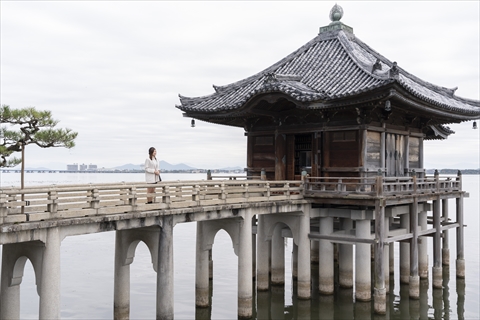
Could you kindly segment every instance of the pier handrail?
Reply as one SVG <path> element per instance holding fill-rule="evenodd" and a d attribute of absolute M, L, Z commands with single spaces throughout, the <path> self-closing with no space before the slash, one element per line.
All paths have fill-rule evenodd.
<path fill-rule="evenodd" d="M 113 214 L 154 210 L 164 210 L 200 206 L 288 200 L 303 199 L 303 181 L 226 180 L 193 180 L 191 181 L 167 181 L 156 184 L 155 193 L 149 194 L 146 189 L 153 186 L 144 182 L 132 183 L 111 183 L 33 186 L 22 189 L 18 187 L 1 187 L 0 192 L 0 224 L 17 223 L 28 221 L 36 221 Z M 147 196 L 156 198 L 155 202 L 150 204 L 146 203 Z"/>
<path fill-rule="evenodd" d="M 364 177 L 305 177 L 305 192 L 308 194 L 318 194 L 325 193 L 330 194 L 334 193 L 339 194 L 358 194 L 368 196 L 384 196 L 404 194 L 427 193 L 434 193 L 458 191 L 462 191 L 462 183 L 461 174 L 454 176 L 444 176 L 440 177 L 438 174 L 430 177 L 419 178 L 415 176 L 411 177 L 384 177 L 380 176 Z"/>

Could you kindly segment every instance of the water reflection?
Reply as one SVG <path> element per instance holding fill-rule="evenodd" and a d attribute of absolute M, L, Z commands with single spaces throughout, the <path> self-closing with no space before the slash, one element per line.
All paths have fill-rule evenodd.
<path fill-rule="evenodd" d="M 254 318 L 259 319 L 363 319 L 385 320 L 396 319 L 400 320 L 407 319 L 464 319 L 465 287 L 465 279 L 456 279 L 456 295 L 451 297 L 449 288 L 450 276 L 449 266 L 444 266 L 443 289 L 432 289 L 428 279 L 421 279 L 420 284 L 420 299 L 410 299 L 408 284 L 396 284 L 392 276 L 390 280 L 387 300 L 386 315 L 374 315 L 373 310 L 373 302 L 365 302 L 355 301 L 354 289 L 342 288 L 336 283 L 335 295 L 320 295 L 318 291 L 318 267 L 312 266 L 312 300 L 301 300 L 297 298 L 295 286 L 292 290 L 292 305 L 285 305 L 285 295 L 284 286 L 271 286 L 270 291 L 256 292 L 256 304 L 254 308 Z M 452 312 L 450 305 L 456 298 L 457 304 L 457 312 L 456 317 Z M 208 319 L 203 317 L 196 319 Z M 296 282 L 292 281 L 294 287 Z"/>

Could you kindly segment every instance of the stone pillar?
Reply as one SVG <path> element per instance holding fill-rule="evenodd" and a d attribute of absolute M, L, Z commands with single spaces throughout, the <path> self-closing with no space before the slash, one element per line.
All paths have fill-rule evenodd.
<path fill-rule="evenodd" d="M 381 204 L 381 200 L 377 200 L 375 206 L 375 236 L 376 242 L 374 246 L 375 250 L 375 257 L 374 261 L 375 265 L 374 294 L 374 312 L 377 314 L 386 314 L 386 291 L 387 293 L 386 280 L 389 274 L 388 267 L 389 253 L 388 246 L 385 248 L 384 242 L 387 237 L 389 230 L 389 224 L 388 219 L 385 219 L 385 208 Z"/>
<path fill-rule="evenodd" d="M 334 294 L 334 247 L 333 243 L 328 240 L 319 240 L 319 257 L 322 257 L 319 260 L 319 288 L 320 294 L 329 295 Z M 330 235 L 333 231 L 333 217 L 321 217 L 320 222 L 319 231 L 321 235 Z"/>
<path fill-rule="evenodd" d="M 441 240 L 441 227 L 440 214 L 441 216 L 440 207 L 440 198 L 436 198 L 438 199 L 433 201 L 433 226 L 436 230 L 433 239 L 433 256 L 432 279 L 432 284 L 433 288 L 442 288 L 443 277 L 442 275 L 442 271 Z"/>
<path fill-rule="evenodd" d="M 196 297 L 196 307 L 209 307 L 209 252 L 208 248 L 205 248 L 205 242 L 203 226 L 204 222 L 198 220 L 197 224 L 196 243 L 196 274 L 195 281 L 196 285 L 195 289 Z"/>
<path fill-rule="evenodd" d="M 357 242 L 355 250 L 355 294 L 356 300 L 363 301 L 370 301 L 371 299 L 371 245 L 369 244 Z M 370 220 L 356 220 L 356 238 L 369 239 L 370 237 Z"/>
<path fill-rule="evenodd" d="M 42 267 L 42 275 L 40 281 L 40 288 L 39 292 L 40 298 L 39 319 L 60 319 L 60 245 L 61 241 L 58 228 L 49 228 L 47 232 L 45 247 L 43 254 Z"/>
<path fill-rule="evenodd" d="M 267 239 L 266 233 L 265 216 L 259 214 L 258 218 L 257 237 L 257 291 L 267 291 L 269 288 L 269 265 L 270 249 L 269 242 Z"/>
<path fill-rule="evenodd" d="M 17 259 L 16 248 L 15 244 L 6 244 L 2 246 L 2 259 L 1 278 L 0 301 L 0 319 L 20 319 L 20 284 L 12 284 L 13 275 L 9 271 L 14 269 L 14 265 Z M 23 275 L 23 268 L 22 270 L 22 277 Z M 25 260 L 23 264 L 27 261 Z"/>
<path fill-rule="evenodd" d="M 252 250 L 252 279 L 255 279 L 256 277 L 256 255 L 257 257 L 256 250 L 257 246 L 256 241 L 257 236 L 254 232 L 253 234 L 253 227 L 256 226 L 256 219 L 252 217 L 252 236 L 251 234 L 252 240 L 252 247 L 251 252 Z"/>
<path fill-rule="evenodd" d="M 400 262 L 399 260 L 400 268 L 400 282 L 404 284 L 408 284 L 410 277 L 410 247 L 409 243 L 405 242 L 400 242 Z M 402 214 L 400 217 L 400 225 L 402 229 L 406 229 L 407 233 L 410 232 L 410 218 L 408 214 Z"/>
<path fill-rule="evenodd" d="M 348 244 L 338 244 L 339 276 L 339 284 L 341 288 L 353 288 L 353 246 Z M 352 228 L 352 220 L 348 218 L 341 218 L 341 229 L 348 233 L 349 233 Z M 368 257 L 370 257 L 370 253 L 368 253 Z"/>
<path fill-rule="evenodd" d="M 156 315 L 157 319 L 174 319 L 174 280 L 173 245 L 173 216 L 163 216 L 163 224 L 160 231 L 159 240 L 157 266 L 157 288 L 156 296 L 157 300 L 156 307 Z"/>
<path fill-rule="evenodd" d="M 272 241 L 271 278 L 272 285 L 284 285 L 285 277 L 285 273 L 284 264 L 285 260 L 284 256 L 285 254 L 284 239 L 282 236 L 282 225 L 277 225 L 274 230 L 272 237 Z"/>
<path fill-rule="evenodd" d="M 310 204 L 306 204 L 308 205 L 304 205 L 304 214 L 300 217 L 298 237 L 297 241 L 298 249 L 298 262 L 297 293 L 298 299 L 310 299 L 311 295 L 311 277 L 310 248 L 310 240 L 308 236 L 310 232 Z"/>
<path fill-rule="evenodd" d="M 419 263 L 418 268 L 419 275 L 421 279 L 428 279 L 428 238 L 430 238 L 426 236 L 422 236 L 424 237 L 419 237 L 418 246 L 418 259 Z M 427 210 L 423 210 L 418 213 L 419 217 L 419 226 L 422 231 L 428 229 L 427 216 Z"/>
<path fill-rule="evenodd" d="M 445 265 L 450 265 L 450 260 L 449 239 L 449 234 L 448 229 L 442 232 L 442 264 Z M 448 199 L 442 199 L 442 219 L 445 225 L 449 220 L 449 212 Z"/>
<path fill-rule="evenodd" d="M 412 204 L 410 204 L 410 228 L 413 236 L 410 241 L 410 267 L 409 290 L 409 294 L 410 298 L 418 300 L 420 296 L 420 278 L 418 274 L 418 210 L 418 204 L 417 199 L 415 196 Z"/>
<path fill-rule="evenodd" d="M 389 264 L 390 262 L 390 256 L 389 258 L 390 251 L 389 247 L 394 244 L 385 243 L 383 246 L 383 260 L 384 284 L 386 292 L 387 293 L 389 292 L 390 272 Z M 384 239 L 388 239 L 389 231 L 390 228 L 389 219 L 384 218 Z"/>
<path fill-rule="evenodd" d="M 461 194 L 459 198 L 456 199 L 456 220 L 459 225 L 457 228 L 456 235 L 457 256 L 456 261 L 456 274 L 457 278 L 465 278 L 465 271 L 464 248 L 464 228 L 463 205 L 463 194 Z"/>
<path fill-rule="evenodd" d="M 252 287 L 252 241 L 252 216 L 250 208 L 249 209 L 244 210 L 244 219 L 240 222 L 238 258 L 238 318 L 252 318 L 253 306 L 252 301 L 253 296 Z"/>
<path fill-rule="evenodd" d="M 116 231 L 115 238 L 114 279 L 114 319 L 118 320 L 129 319 L 130 303 L 130 263 L 126 263 L 125 258 L 129 243 L 125 242 L 126 231 Z"/>

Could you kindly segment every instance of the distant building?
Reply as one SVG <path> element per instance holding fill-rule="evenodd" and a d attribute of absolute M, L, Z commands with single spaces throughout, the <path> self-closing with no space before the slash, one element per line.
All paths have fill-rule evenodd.
<path fill-rule="evenodd" d="M 97 165 L 91 164 L 88 166 L 88 170 L 91 171 L 97 171 Z"/>
<path fill-rule="evenodd" d="M 72 164 L 67 164 L 67 171 L 78 171 L 78 164 L 76 163 Z"/>
<path fill-rule="evenodd" d="M 87 165 L 83 164 L 81 164 L 79 168 L 80 171 L 86 171 L 87 169 Z"/>

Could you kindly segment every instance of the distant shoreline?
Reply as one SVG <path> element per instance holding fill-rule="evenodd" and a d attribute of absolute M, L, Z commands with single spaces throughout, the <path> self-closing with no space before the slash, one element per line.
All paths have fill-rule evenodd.
<path fill-rule="evenodd" d="M 144 170 L 129 169 L 121 170 L 116 169 L 110 170 L 85 170 L 81 171 L 65 170 L 34 169 L 26 169 L 25 172 L 28 173 L 87 173 L 85 174 L 94 173 L 144 173 Z M 210 170 L 212 174 L 219 173 L 231 173 L 240 174 L 246 172 L 238 169 L 232 170 L 216 169 L 189 169 L 187 170 L 161 170 L 162 173 L 183 173 L 187 174 L 198 173 L 204 173 L 206 174 L 208 170 Z M 456 175 L 460 171 L 462 175 L 480 175 L 480 169 L 438 169 L 439 174 L 443 174 Z M 10 169 L 0 168 L 0 172 L 7 173 L 20 173 L 20 169 Z M 436 169 L 427 169 L 424 171 L 428 174 L 434 174 Z"/>

